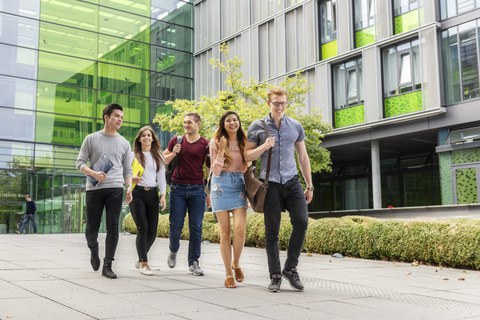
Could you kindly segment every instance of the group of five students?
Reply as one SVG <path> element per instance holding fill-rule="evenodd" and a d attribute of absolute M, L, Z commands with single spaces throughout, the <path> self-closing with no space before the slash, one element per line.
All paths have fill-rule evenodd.
<path fill-rule="evenodd" d="M 201 123 L 200 115 L 192 112 L 185 115 L 183 123 L 184 134 L 181 139 L 176 136 L 171 139 L 166 149 L 162 153 L 159 139 L 148 125 L 140 129 L 134 141 L 132 153 L 128 141 L 118 134 L 123 121 L 123 108 L 117 104 L 107 105 L 103 112 L 104 128 L 87 136 L 82 144 L 76 163 L 77 169 L 99 182 L 96 186 L 87 178 L 86 195 L 87 214 L 86 239 L 91 252 L 91 265 L 96 272 L 100 267 L 100 262 L 97 237 L 103 209 L 106 210 L 107 233 L 102 275 L 111 279 L 118 277 L 111 268 L 118 240 L 118 226 L 123 196 L 123 185 L 127 186 L 125 200 L 128 204 L 137 228 L 136 244 L 138 260 L 135 264 L 142 274 L 149 275 L 153 274 L 148 262 L 148 253 L 157 236 L 158 212 L 166 207 L 166 189 L 165 167 L 175 159 L 177 163 L 171 178 L 169 201 L 170 209 L 169 253 L 166 261 L 170 268 L 175 267 L 185 217 L 188 212 L 189 234 L 188 263 L 190 273 L 201 277 L 204 273 L 199 264 L 202 236 L 202 222 L 206 204 L 210 205 L 218 220 L 220 239 L 220 248 L 226 275 L 225 283 L 226 288 L 236 288 L 236 282 L 244 281 L 244 274 L 240 266 L 240 257 L 245 243 L 247 202 L 243 175 L 248 163 L 262 157 L 260 177 L 265 179 L 268 149 L 272 149 L 270 173 L 264 211 L 266 248 L 270 277 L 269 292 L 279 292 L 283 276 L 295 290 L 304 290 L 297 271 L 298 261 L 305 238 L 307 227 L 307 205 L 313 199 L 313 189 L 309 159 L 305 144 L 305 131 L 299 122 L 285 115 L 288 104 L 287 92 L 281 86 L 269 89 L 267 103 L 270 113 L 262 119 L 253 122 L 245 134 L 237 111 L 227 111 L 221 118 L 214 136 L 210 141 L 200 135 L 199 130 Z M 278 242 L 281 214 L 285 209 L 289 212 L 292 230 L 283 271 L 280 263 Z M 209 155 L 211 163 L 211 175 L 210 196 L 205 194 L 203 166 Z M 95 164 L 101 157 L 107 157 L 113 165 L 107 170 L 100 170 Z M 303 190 L 296 167 L 295 152 L 307 188 Z M 136 159 L 144 169 L 142 176 L 132 170 L 132 162 Z M 234 221 L 233 247 L 230 223 L 230 212 Z"/>

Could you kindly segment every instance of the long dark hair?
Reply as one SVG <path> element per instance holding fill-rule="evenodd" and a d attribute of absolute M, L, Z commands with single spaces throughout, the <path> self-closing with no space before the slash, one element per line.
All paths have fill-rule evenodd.
<path fill-rule="evenodd" d="M 238 120 L 239 126 L 237 133 L 237 140 L 242 157 L 242 162 L 246 168 L 247 164 L 244 158 L 244 153 L 246 138 L 245 132 L 243 131 L 241 121 L 239 115 L 234 111 L 228 111 L 224 113 L 219 121 L 218 127 L 213 137 L 215 141 L 219 142 L 222 135 L 227 141 L 226 149 L 224 156 L 225 158 L 224 163 L 227 168 L 232 162 L 232 158 L 229 151 L 229 137 L 227 132 L 225 128 L 225 121 L 227 117 L 231 115 L 235 115 Z"/>
<path fill-rule="evenodd" d="M 157 136 L 153 130 L 150 126 L 143 126 L 138 132 L 135 139 L 133 144 L 134 150 L 134 154 L 143 167 L 145 167 L 145 158 L 142 151 L 142 147 L 140 139 L 143 134 L 146 130 L 150 131 L 152 135 L 152 142 L 150 151 L 153 157 L 156 164 L 156 171 L 159 172 L 161 165 L 165 166 L 165 160 L 161 151 L 160 141 Z"/>

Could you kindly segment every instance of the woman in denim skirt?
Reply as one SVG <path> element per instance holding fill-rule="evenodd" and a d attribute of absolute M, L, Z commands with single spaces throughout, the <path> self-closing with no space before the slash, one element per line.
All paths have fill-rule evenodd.
<path fill-rule="evenodd" d="M 220 238 L 220 248 L 226 272 L 225 287 L 230 288 L 236 288 L 235 280 L 240 283 L 245 279 L 239 263 L 240 257 L 244 247 L 246 230 L 246 212 L 247 204 L 243 174 L 247 165 L 243 157 L 246 137 L 241 125 L 239 115 L 233 111 L 227 111 L 221 118 L 216 132 L 210 143 L 210 159 L 214 160 L 211 167 L 212 173 L 210 191 L 213 212 L 215 212 L 219 224 Z M 232 253 L 230 218 L 230 212 L 232 213 L 234 224 L 233 247 L 233 258 Z"/>

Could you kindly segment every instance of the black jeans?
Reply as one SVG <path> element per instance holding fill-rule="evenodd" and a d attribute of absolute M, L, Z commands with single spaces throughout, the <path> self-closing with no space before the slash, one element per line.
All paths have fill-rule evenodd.
<path fill-rule="evenodd" d="M 289 213 L 290 219 L 293 229 L 290 237 L 286 260 L 284 265 L 285 269 L 290 269 L 298 266 L 298 261 L 303 245 L 305 239 L 308 221 L 307 206 L 303 189 L 299 181 L 298 175 L 284 184 L 269 182 L 265 203 L 264 216 L 266 243 L 266 247 L 270 276 L 274 274 L 281 274 L 281 268 L 279 254 L 279 238 L 278 238 L 281 219 L 281 212 L 286 209 Z"/>
<path fill-rule="evenodd" d="M 133 191 L 133 200 L 129 205 L 133 219 L 137 227 L 136 246 L 139 261 L 144 262 L 148 261 L 147 255 L 157 236 L 157 229 L 159 217 L 159 198 L 157 188 L 150 188 L 147 190 L 141 186 L 136 186 Z"/>
<path fill-rule="evenodd" d="M 121 212 L 123 196 L 123 188 L 104 188 L 106 189 L 91 190 L 86 192 L 86 208 L 87 212 L 86 229 L 85 233 L 88 247 L 90 248 L 94 248 L 98 246 L 98 233 L 104 208 L 106 211 L 106 216 L 107 234 L 105 244 L 105 256 L 104 260 L 109 261 L 114 260 L 115 251 L 118 243 L 119 233 L 118 229 L 120 212 Z"/>

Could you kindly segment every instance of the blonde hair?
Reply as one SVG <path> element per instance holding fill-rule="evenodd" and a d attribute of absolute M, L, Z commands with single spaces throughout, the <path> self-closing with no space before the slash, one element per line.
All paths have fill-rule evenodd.
<path fill-rule="evenodd" d="M 283 87 L 275 86 L 271 88 L 270 88 L 268 92 L 268 102 L 269 100 L 270 102 L 271 96 L 275 95 L 282 96 L 286 96 L 288 99 L 288 95 L 287 92 Z"/>

